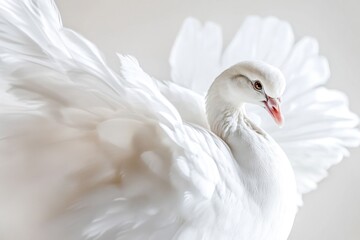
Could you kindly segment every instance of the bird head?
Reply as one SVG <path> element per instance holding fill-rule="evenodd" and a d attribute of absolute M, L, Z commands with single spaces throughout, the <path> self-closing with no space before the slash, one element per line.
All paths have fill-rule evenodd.
<path fill-rule="evenodd" d="M 263 62 L 257 61 L 246 61 L 237 64 L 227 69 L 216 78 L 213 85 L 216 85 L 220 97 L 228 103 L 237 106 L 246 103 L 256 104 L 266 109 L 278 125 L 282 125 L 283 119 L 280 108 L 281 97 L 285 89 L 285 78 L 279 69 Z"/>

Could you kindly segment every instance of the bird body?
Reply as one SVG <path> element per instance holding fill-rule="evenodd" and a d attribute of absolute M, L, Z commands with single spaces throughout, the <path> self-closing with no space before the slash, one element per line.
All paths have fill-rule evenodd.
<path fill-rule="evenodd" d="M 243 62 L 231 67 L 223 72 L 213 83 L 209 89 L 207 96 L 206 108 L 211 130 L 223 139 L 229 147 L 239 168 L 239 176 L 247 197 L 244 201 L 248 201 L 251 207 L 244 211 L 249 211 L 249 215 L 254 215 L 254 226 L 263 228 L 260 232 L 253 228 L 251 237 L 255 239 L 286 239 L 292 226 L 296 211 L 296 185 L 294 175 L 289 161 L 280 146 L 263 130 L 257 126 L 246 116 L 244 103 L 258 103 L 256 97 L 252 96 L 253 89 L 246 86 L 246 81 L 262 79 L 266 93 L 276 94 L 280 98 L 285 87 L 282 74 L 275 68 L 260 62 Z M 241 88 L 240 93 L 237 88 Z M 246 235 L 242 238 L 250 237 Z"/>
<path fill-rule="evenodd" d="M 185 60 L 183 54 L 193 50 L 191 39 L 217 42 L 216 38 L 191 37 L 200 27 L 194 19 L 187 20 L 176 42 L 170 60 L 173 72 L 173 81 L 159 81 L 146 74 L 133 57 L 119 55 L 121 69 L 119 73 L 111 69 L 93 44 L 73 31 L 63 27 L 57 10 L 53 1 L 33 0 L 16 1 L 4 0 L 0 6 L 0 76 L 1 82 L 0 97 L 3 101 L 0 110 L 0 233 L 1 239 L 21 240 L 94 239 L 205 240 L 220 239 L 285 240 L 289 234 L 301 194 L 309 190 L 322 176 L 323 171 L 346 154 L 346 147 L 358 145 L 360 137 L 355 129 L 357 118 L 348 110 L 343 98 L 337 94 L 311 88 L 307 94 L 310 99 L 323 93 L 324 98 L 313 103 L 315 110 L 304 107 L 305 101 L 291 101 L 292 86 L 301 91 L 296 82 L 287 85 L 289 90 L 284 92 L 287 71 L 304 62 L 294 54 L 284 71 L 261 61 L 238 59 L 239 64 L 226 66 L 221 74 L 217 67 L 211 68 L 218 76 L 201 77 L 198 73 L 191 75 L 188 66 L 194 58 Z M 273 125 L 256 122 L 256 114 L 266 119 L 259 111 L 266 112 L 279 124 L 283 123 L 282 110 L 289 117 L 284 129 L 290 126 L 285 133 L 274 130 Z M 327 76 L 327 70 L 322 59 L 315 58 L 306 67 L 319 72 Z M 341 117 L 328 112 L 326 119 L 316 113 L 328 110 L 329 103 L 335 103 L 335 109 L 342 111 Z M 304 108 L 311 118 L 310 124 L 293 121 Z M 197 71 L 211 64 L 212 59 L 204 57 Z M 209 24 L 206 33 L 218 32 L 216 26 Z M 298 135 L 297 128 L 307 124 L 305 134 Z M 327 146 L 317 140 L 323 137 L 326 131 Z M 266 109 L 253 109 L 244 103 L 254 104 Z M 313 127 L 312 122 L 321 124 L 320 130 Z M 304 149 L 308 150 L 308 157 L 304 160 Z M 288 28 L 284 27 L 280 29 L 288 35 Z M 314 86 L 313 81 L 302 88 Z M 300 137 L 303 145 L 295 144 Z M 282 51 L 275 56 L 287 56 Z M 228 54 L 224 61 L 231 62 Z M 301 52 L 301 44 L 295 52 Z M 283 100 L 280 112 L 280 96 Z M 236 42 L 230 47 L 239 47 Z M 272 65 L 281 62 L 278 58 Z M 183 48 L 185 41 L 189 48 Z M 193 54 L 198 57 L 204 54 Z"/>

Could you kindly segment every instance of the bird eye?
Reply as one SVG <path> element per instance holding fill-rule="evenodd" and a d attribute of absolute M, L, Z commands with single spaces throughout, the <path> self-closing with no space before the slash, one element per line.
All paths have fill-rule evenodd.
<path fill-rule="evenodd" d="M 254 89 L 258 91 L 262 90 L 263 86 L 262 88 L 262 85 L 260 81 L 255 81 L 253 85 Z"/>

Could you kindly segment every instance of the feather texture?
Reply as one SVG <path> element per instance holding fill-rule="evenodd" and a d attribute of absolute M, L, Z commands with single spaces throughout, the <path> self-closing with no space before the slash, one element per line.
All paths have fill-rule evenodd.
<path fill-rule="evenodd" d="M 222 227 L 234 224 L 227 218 L 233 210 L 223 202 L 233 201 L 242 210 L 242 189 L 237 170 L 227 146 L 218 138 L 209 132 L 183 123 L 178 112 L 159 91 L 158 84 L 142 71 L 135 58 L 120 56 L 121 76 L 109 68 L 100 53 L 94 45 L 73 31 L 63 28 L 53 1 L 32 0 L 18 1 L 4 0 L 0 7 L 1 81 L 5 83 L 1 91 L 10 93 L 20 106 L 1 107 L 0 118 L 0 148 L 1 158 L 0 179 L 0 213 L 0 235 L 5 239 L 197 239 L 201 236 L 207 238 L 220 238 L 229 231 Z M 224 175 L 231 176 L 225 181 L 219 177 Z M 241 198 L 235 199 L 231 196 L 235 193 Z M 217 212 L 223 212 L 220 218 Z"/>
<path fill-rule="evenodd" d="M 357 128 L 359 120 L 357 116 L 349 110 L 346 96 L 342 93 L 334 90 L 329 90 L 323 87 L 330 77 L 329 65 L 325 57 L 319 55 L 319 46 L 315 39 L 308 37 L 302 38 L 294 44 L 294 36 L 291 26 L 286 22 L 273 17 L 263 18 L 255 16 L 249 16 L 245 21 L 223 53 L 216 59 L 210 59 L 203 48 L 198 49 L 191 46 L 206 46 L 205 42 L 222 42 L 220 34 L 222 28 L 215 24 L 207 23 L 202 28 L 198 20 L 191 18 L 187 19 L 179 32 L 171 53 L 170 62 L 172 73 L 172 81 L 192 90 L 202 96 L 217 74 L 209 76 L 209 72 L 202 76 L 195 75 L 187 67 L 177 64 L 191 59 L 191 64 L 196 66 L 201 65 L 203 61 L 211 61 L 219 63 L 213 68 L 220 72 L 238 62 L 246 60 L 261 60 L 280 68 L 284 74 L 287 82 L 287 88 L 283 96 L 282 111 L 286 122 L 284 127 L 280 130 L 273 124 L 269 116 L 260 107 L 249 105 L 247 107 L 250 118 L 268 132 L 277 141 L 287 154 L 293 166 L 297 182 L 299 196 L 301 200 L 301 194 L 306 193 L 314 189 L 317 183 L 326 176 L 327 169 L 340 161 L 349 154 L 347 148 L 359 146 L 360 142 L 360 133 Z M 196 88 L 188 82 L 194 79 L 207 79 L 207 83 L 201 82 L 203 89 Z M 175 72 L 186 72 L 181 79 Z M 209 33 L 208 25 L 217 26 L 212 28 L 213 33 Z M 203 114 L 203 107 L 199 107 L 197 111 Z M 194 104 L 189 111 L 195 111 Z M 198 29 L 195 33 L 193 29 Z M 169 97 L 170 102 L 173 97 Z M 183 105 L 181 109 L 186 109 Z"/>
<path fill-rule="evenodd" d="M 252 107 L 252 118 L 273 135 L 288 154 L 296 174 L 299 193 L 308 192 L 326 173 L 326 169 L 347 155 L 347 147 L 358 145 L 357 117 L 348 110 L 345 95 L 320 87 L 330 77 L 326 60 L 318 55 L 317 42 L 309 38 L 303 39 L 293 46 L 293 35 L 290 25 L 274 18 L 262 19 L 254 16 L 247 20 L 225 52 L 221 55 L 222 43 L 220 26 L 209 22 L 204 27 L 195 19 L 186 20 L 173 48 L 170 59 L 173 82 L 158 81 L 145 73 L 133 57 L 119 55 L 120 74 L 109 68 L 100 51 L 90 42 L 75 32 L 62 26 L 59 14 L 53 1 L 33 0 L 16 1 L 3 0 L 0 6 L 0 99 L 5 99 L 0 105 L 0 152 L 1 156 L 0 179 L 0 236 L 4 239 L 55 239 L 250 239 L 285 239 L 292 222 L 265 222 L 260 207 L 249 195 L 241 170 L 227 144 L 209 131 L 205 116 L 203 95 L 216 75 L 225 68 L 238 61 L 248 59 L 261 59 L 280 67 L 286 75 L 290 87 L 284 98 L 288 103 L 283 105 L 289 124 L 281 131 L 276 130 L 256 108 Z M 306 113 L 312 118 L 306 119 L 299 116 Z"/>

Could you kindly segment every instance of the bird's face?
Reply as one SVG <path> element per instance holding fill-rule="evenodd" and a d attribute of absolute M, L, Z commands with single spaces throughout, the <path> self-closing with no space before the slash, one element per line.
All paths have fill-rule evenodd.
<path fill-rule="evenodd" d="M 266 109 L 270 114 L 278 125 L 283 124 L 283 119 L 280 108 L 281 97 L 285 88 L 285 79 L 282 73 L 276 68 L 270 65 L 260 62 L 250 61 L 252 62 L 242 62 L 226 70 L 224 73 L 227 80 L 222 96 L 234 104 L 245 103 L 250 103 L 258 105 Z"/>

